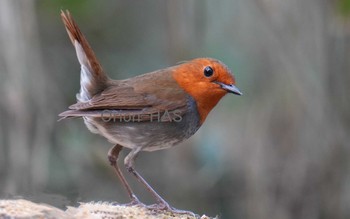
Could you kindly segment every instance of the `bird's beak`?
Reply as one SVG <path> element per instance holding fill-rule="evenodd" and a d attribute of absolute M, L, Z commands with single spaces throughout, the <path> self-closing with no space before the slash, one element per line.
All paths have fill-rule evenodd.
<path fill-rule="evenodd" d="M 243 95 L 243 93 L 233 84 L 226 84 L 221 82 L 217 82 L 217 80 L 215 83 L 219 84 L 221 87 L 223 89 L 230 93 L 232 93 L 238 95 Z"/>

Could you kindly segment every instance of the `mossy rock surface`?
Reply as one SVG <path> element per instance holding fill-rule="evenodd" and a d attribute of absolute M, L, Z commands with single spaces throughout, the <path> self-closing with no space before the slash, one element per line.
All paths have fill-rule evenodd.
<path fill-rule="evenodd" d="M 29 218 L 40 219 L 64 219 L 68 218 L 73 219 L 124 219 L 212 219 L 204 215 L 202 216 L 195 216 L 187 214 L 176 214 L 171 212 L 150 210 L 144 207 L 136 206 L 126 206 L 103 202 L 79 203 L 78 207 L 67 206 L 65 211 L 49 205 L 36 203 L 22 199 L 16 200 L 0 200 L 0 218 L 29 219 Z"/>

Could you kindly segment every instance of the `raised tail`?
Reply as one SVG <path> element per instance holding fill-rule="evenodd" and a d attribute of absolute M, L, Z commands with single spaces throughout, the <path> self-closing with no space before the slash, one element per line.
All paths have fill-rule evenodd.
<path fill-rule="evenodd" d="M 88 101 L 92 97 L 100 92 L 105 89 L 108 78 L 104 72 L 95 55 L 89 44 L 84 36 L 81 32 L 79 28 L 71 15 L 67 9 L 66 12 L 61 11 L 61 17 L 71 41 L 75 48 L 78 59 L 81 66 L 80 84 L 81 86 L 80 91 L 77 95 L 78 101 L 83 102 Z"/>

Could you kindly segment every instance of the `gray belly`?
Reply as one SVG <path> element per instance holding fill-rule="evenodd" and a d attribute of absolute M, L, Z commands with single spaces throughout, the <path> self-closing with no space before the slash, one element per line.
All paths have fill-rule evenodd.
<path fill-rule="evenodd" d="M 189 109 L 187 114 L 182 115 L 181 120 L 171 121 L 164 122 L 156 119 L 151 122 L 150 121 L 144 122 L 116 120 L 104 121 L 100 118 L 84 117 L 85 124 L 91 132 L 97 133 L 107 138 L 112 144 L 118 144 L 131 149 L 138 147 L 142 147 L 142 150 L 147 151 L 152 151 L 159 150 L 171 147 L 179 143 L 193 135 L 200 127 L 199 117 L 195 103 L 191 98 L 188 104 Z"/>

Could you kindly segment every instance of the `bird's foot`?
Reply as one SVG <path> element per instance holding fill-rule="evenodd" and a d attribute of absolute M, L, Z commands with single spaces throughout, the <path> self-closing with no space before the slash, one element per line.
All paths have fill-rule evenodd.
<path fill-rule="evenodd" d="M 136 198 L 137 199 L 134 199 L 127 203 L 121 204 L 117 202 L 113 203 L 115 205 L 121 206 L 130 207 L 134 206 L 147 208 L 147 206 Z"/>
<path fill-rule="evenodd" d="M 133 206 L 146 207 L 146 205 L 140 201 L 139 201 L 137 197 L 135 196 L 136 197 L 132 198 L 131 202 L 124 204 L 122 205 L 127 206 Z"/>
<path fill-rule="evenodd" d="M 161 211 L 165 211 L 170 212 L 174 214 L 185 214 L 190 215 L 194 217 L 196 217 L 196 214 L 190 211 L 175 209 L 177 208 L 171 207 L 168 203 L 164 202 L 166 203 L 159 203 L 151 205 L 146 206 L 146 208 L 150 210 Z"/>

